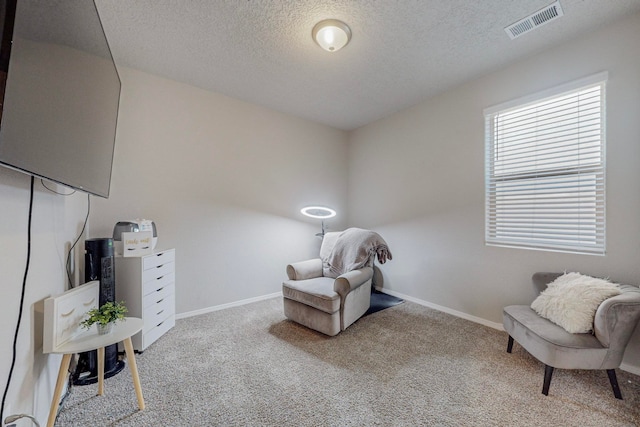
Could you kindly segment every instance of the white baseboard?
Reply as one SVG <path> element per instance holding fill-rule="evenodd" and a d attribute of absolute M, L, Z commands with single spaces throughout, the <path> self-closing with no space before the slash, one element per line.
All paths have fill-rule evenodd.
<path fill-rule="evenodd" d="M 214 306 L 188 312 L 176 314 L 176 319 L 180 319 L 187 318 L 199 315 L 217 311 L 229 308 L 236 307 L 260 301 L 283 295 L 280 291 L 275 293 L 246 299 L 230 303 Z"/>
<path fill-rule="evenodd" d="M 424 306 L 461 318 L 499 330 L 504 332 L 504 328 L 502 324 L 494 322 L 446 307 L 442 306 L 423 300 L 419 299 L 397 292 L 388 289 L 380 288 L 376 288 L 377 290 L 418 304 Z"/>
<path fill-rule="evenodd" d="M 391 290 L 380 288 L 375 288 L 377 290 L 402 299 L 443 312 L 477 323 L 499 330 L 504 331 L 503 325 L 495 322 L 488 321 L 488 320 L 442 306 L 419 299 Z M 176 319 L 186 318 L 221 310 L 228 308 L 240 306 L 280 296 L 282 296 L 281 292 L 275 293 L 247 299 L 234 302 L 178 314 L 176 315 Z"/>
<path fill-rule="evenodd" d="M 622 364 L 621 362 L 620 369 L 622 370 L 640 376 L 640 367 L 634 366 L 623 362 Z"/>

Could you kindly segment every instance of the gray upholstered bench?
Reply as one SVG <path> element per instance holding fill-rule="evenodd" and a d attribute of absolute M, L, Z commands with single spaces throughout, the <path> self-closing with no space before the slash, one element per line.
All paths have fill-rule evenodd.
<path fill-rule="evenodd" d="M 640 288 L 621 284 L 621 294 L 607 299 L 601 303 L 596 312 L 594 321 L 593 334 L 585 333 L 573 334 L 539 315 L 528 305 L 514 305 L 505 307 L 503 313 L 503 325 L 509 336 L 507 351 L 511 353 L 514 340 L 538 360 L 545 364 L 545 373 L 542 393 L 548 395 L 549 387 L 554 368 L 567 369 L 601 369 L 607 371 L 615 398 L 622 399 L 614 369 L 619 367 L 629 340 L 640 318 Z M 562 273 L 536 273 L 533 277 L 534 284 L 542 289 Z"/>

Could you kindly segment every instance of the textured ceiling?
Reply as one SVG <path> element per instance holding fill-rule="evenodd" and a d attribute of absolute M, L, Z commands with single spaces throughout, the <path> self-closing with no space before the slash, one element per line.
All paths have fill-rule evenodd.
<path fill-rule="evenodd" d="M 631 13 L 640 12 L 640 0 L 561 0 L 564 16 L 512 41 L 502 28 L 550 4 L 553 0 L 248 0 L 96 0 L 97 5 L 116 63 L 189 84 L 345 130 L 351 130 L 420 102 L 447 89 L 562 42 L 579 36 Z M 351 27 L 353 36 L 349 45 L 334 54 L 322 50 L 311 40 L 311 31 L 316 22 L 328 18 L 341 19 Z"/>

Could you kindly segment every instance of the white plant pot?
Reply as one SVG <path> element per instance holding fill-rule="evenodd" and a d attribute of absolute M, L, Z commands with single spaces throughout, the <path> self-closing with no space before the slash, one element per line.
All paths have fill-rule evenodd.
<path fill-rule="evenodd" d="M 98 333 L 99 335 L 103 335 L 111 333 L 113 327 L 113 323 L 112 322 L 105 325 L 98 323 L 97 324 Z"/>

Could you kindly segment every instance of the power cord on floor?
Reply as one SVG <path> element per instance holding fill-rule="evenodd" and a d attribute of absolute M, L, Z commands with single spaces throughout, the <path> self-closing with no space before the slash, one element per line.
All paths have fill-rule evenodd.
<path fill-rule="evenodd" d="M 7 425 L 11 424 L 12 425 L 16 425 L 11 423 L 13 423 L 18 420 L 24 418 L 26 418 L 32 421 L 32 423 L 36 425 L 36 427 L 40 427 L 40 425 L 35 417 L 32 416 L 27 414 L 17 414 L 13 415 L 9 415 L 4 421 L 4 424 Z"/>

